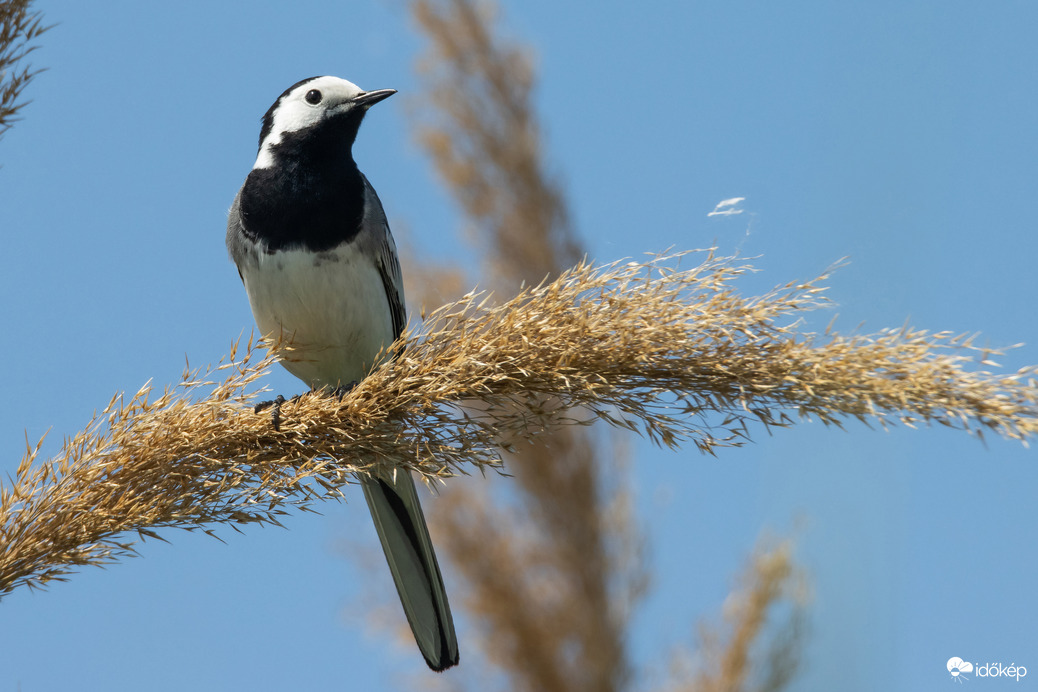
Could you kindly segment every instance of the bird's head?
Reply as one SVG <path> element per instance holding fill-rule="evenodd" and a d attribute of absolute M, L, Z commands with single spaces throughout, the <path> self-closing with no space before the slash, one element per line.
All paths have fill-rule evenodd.
<path fill-rule="evenodd" d="M 334 76 L 319 76 L 300 81 L 283 92 L 263 117 L 256 168 L 268 168 L 274 164 L 275 155 L 280 151 L 325 139 L 343 143 L 348 147 L 352 145 L 364 116 L 369 107 L 396 93 L 393 89 L 365 91 L 349 81 Z"/>

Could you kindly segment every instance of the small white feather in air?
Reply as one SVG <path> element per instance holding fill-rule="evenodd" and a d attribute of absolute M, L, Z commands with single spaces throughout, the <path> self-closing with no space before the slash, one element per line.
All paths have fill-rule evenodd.
<path fill-rule="evenodd" d="M 719 216 L 729 216 L 743 213 L 743 209 L 736 208 L 738 204 L 744 201 L 745 197 L 737 197 L 723 200 L 717 204 L 712 212 L 708 213 L 708 217 Z"/>

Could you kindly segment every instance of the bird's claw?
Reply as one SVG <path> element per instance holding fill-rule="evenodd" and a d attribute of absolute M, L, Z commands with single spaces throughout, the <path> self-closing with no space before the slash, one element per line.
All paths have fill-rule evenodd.
<path fill-rule="evenodd" d="M 280 431 L 281 417 L 281 408 L 283 404 L 289 401 L 294 401 L 299 398 L 299 394 L 290 400 L 286 400 L 283 396 L 279 394 L 272 400 L 261 402 L 255 405 L 254 410 L 257 414 L 268 408 L 272 407 L 271 416 L 271 420 L 272 426 L 275 431 Z"/>
<path fill-rule="evenodd" d="M 358 381 L 353 381 L 345 385 L 340 385 L 329 391 L 329 396 L 335 396 L 339 401 L 354 388 L 358 385 Z"/>
<path fill-rule="evenodd" d="M 274 399 L 265 401 L 258 403 L 254 406 L 254 413 L 258 414 L 267 409 L 272 407 L 271 416 L 271 420 L 272 426 L 275 431 L 280 431 L 281 417 L 281 408 L 283 404 L 293 402 L 300 398 L 303 394 L 299 394 L 289 399 L 285 399 L 285 397 L 279 394 Z M 345 385 L 341 385 L 330 390 L 324 390 L 328 396 L 332 396 L 341 401 L 344 396 L 357 386 L 358 381 L 353 381 Z"/>

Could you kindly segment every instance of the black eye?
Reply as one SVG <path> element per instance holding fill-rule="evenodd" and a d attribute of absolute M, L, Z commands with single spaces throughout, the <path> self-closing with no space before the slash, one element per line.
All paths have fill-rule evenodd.
<path fill-rule="evenodd" d="M 309 104 L 315 105 L 321 102 L 322 98 L 322 94 L 319 90 L 313 89 L 306 93 L 305 99 Z"/>

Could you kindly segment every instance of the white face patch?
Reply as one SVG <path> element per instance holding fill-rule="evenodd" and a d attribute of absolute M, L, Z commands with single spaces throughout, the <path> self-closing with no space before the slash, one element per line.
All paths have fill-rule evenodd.
<path fill-rule="evenodd" d="M 272 129 L 262 142 L 254 168 L 270 168 L 273 164 L 272 147 L 281 141 L 284 133 L 297 131 L 317 123 L 330 113 L 365 92 L 356 85 L 344 79 L 331 76 L 323 76 L 307 82 L 297 87 L 280 100 L 273 112 L 273 122 Z M 320 99 L 316 101 L 316 96 L 310 93 L 315 91 L 319 93 Z"/>

